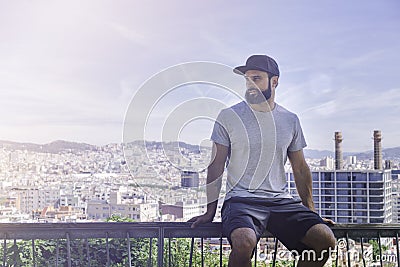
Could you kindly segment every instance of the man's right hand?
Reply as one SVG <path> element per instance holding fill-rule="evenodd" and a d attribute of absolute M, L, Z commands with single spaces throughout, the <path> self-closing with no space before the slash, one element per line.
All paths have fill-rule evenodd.
<path fill-rule="evenodd" d="M 189 222 L 193 222 L 191 226 L 191 228 L 194 228 L 202 224 L 208 223 L 213 221 L 214 215 L 211 215 L 207 213 L 205 213 L 205 214 L 194 217 L 187 221 Z"/>

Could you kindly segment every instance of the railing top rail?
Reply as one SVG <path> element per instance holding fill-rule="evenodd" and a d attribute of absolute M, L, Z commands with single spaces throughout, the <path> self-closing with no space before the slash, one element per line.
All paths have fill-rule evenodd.
<path fill-rule="evenodd" d="M 221 223 L 215 222 L 202 225 L 194 229 L 190 228 L 191 223 L 183 222 L 92 222 L 88 223 L 0 223 L 0 238 L 5 239 L 47 239 L 66 238 L 67 232 L 71 238 L 104 238 L 107 234 L 109 237 L 124 238 L 128 232 L 131 238 L 159 237 L 161 233 L 165 237 L 176 237 L 217 238 L 222 236 L 221 231 Z M 377 237 L 378 233 L 382 237 L 395 237 L 400 234 L 400 224 L 337 224 L 331 227 L 337 238 L 348 236 L 351 237 L 364 237 L 368 238 Z M 266 232 L 263 237 L 273 236 Z"/>

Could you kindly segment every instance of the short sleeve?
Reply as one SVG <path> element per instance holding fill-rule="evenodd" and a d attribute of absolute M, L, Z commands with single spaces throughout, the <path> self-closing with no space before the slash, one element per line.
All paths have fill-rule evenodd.
<path fill-rule="evenodd" d="M 307 146 L 303 133 L 298 117 L 296 115 L 294 124 L 294 131 L 293 138 L 287 150 L 292 152 L 300 150 L 306 147 Z"/>
<path fill-rule="evenodd" d="M 216 143 L 229 147 L 230 145 L 230 139 L 227 130 L 223 111 L 221 111 L 218 116 L 214 124 L 213 131 L 212 130 L 211 140 Z"/>

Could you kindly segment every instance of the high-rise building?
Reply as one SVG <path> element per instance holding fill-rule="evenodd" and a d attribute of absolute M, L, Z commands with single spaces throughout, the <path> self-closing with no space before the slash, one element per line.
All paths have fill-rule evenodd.
<path fill-rule="evenodd" d="M 393 195 L 393 216 L 394 222 L 400 222 L 400 170 L 391 170 L 392 176 L 392 183 L 393 191 L 392 189 Z"/>
<path fill-rule="evenodd" d="M 392 169 L 393 167 L 393 161 L 389 160 L 385 160 L 385 169 Z"/>
<path fill-rule="evenodd" d="M 331 219 L 338 223 L 390 223 L 397 222 L 397 218 L 393 220 L 393 214 L 392 206 L 394 202 L 392 188 L 391 170 L 346 171 L 336 171 L 320 171 L 312 172 L 313 184 L 313 195 L 316 211 L 323 217 Z M 292 173 L 288 173 L 288 177 L 289 181 L 288 186 L 292 195 L 298 196 L 295 186 Z"/>
<path fill-rule="evenodd" d="M 382 143 L 381 145 L 382 136 L 381 131 L 377 130 L 375 130 L 373 134 L 374 144 L 374 169 L 379 170 L 380 170 L 383 168 L 382 163 Z"/>
<path fill-rule="evenodd" d="M 348 166 L 352 166 L 354 167 L 357 163 L 357 161 L 356 156 L 348 156 L 347 159 L 347 164 Z"/>
<path fill-rule="evenodd" d="M 334 136 L 335 144 L 335 168 L 336 170 L 340 170 L 343 169 L 343 160 L 341 144 L 343 140 L 341 132 L 335 132 Z"/>
<path fill-rule="evenodd" d="M 320 166 L 326 168 L 328 170 L 333 170 L 335 166 L 335 162 L 333 158 L 329 156 L 326 157 L 320 160 Z"/>
<path fill-rule="evenodd" d="M 181 174 L 181 187 L 186 187 L 191 188 L 189 187 L 195 188 L 199 187 L 199 174 L 198 172 L 190 171 L 182 171 Z"/>

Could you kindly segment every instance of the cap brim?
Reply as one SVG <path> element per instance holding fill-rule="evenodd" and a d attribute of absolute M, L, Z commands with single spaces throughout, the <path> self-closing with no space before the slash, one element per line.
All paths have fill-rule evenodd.
<path fill-rule="evenodd" d="M 253 66 L 252 67 L 246 66 L 239 66 L 235 68 L 234 67 L 233 72 L 240 75 L 245 75 L 245 73 L 249 70 L 257 70 L 265 72 L 269 73 L 268 72 L 268 71 L 262 68 Z"/>
<path fill-rule="evenodd" d="M 233 69 L 233 71 L 234 73 L 240 75 L 244 75 L 247 70 L 248 70 L 246 66 L 239 66 Z"/>

